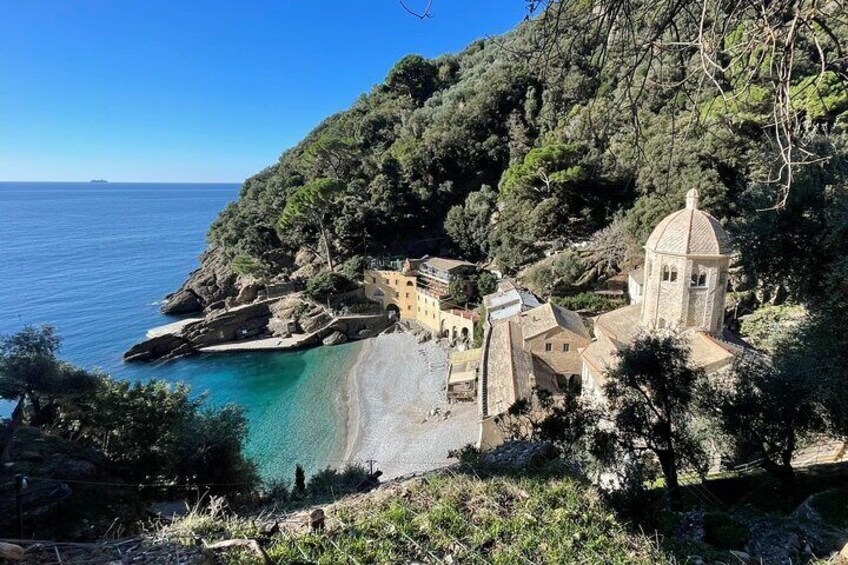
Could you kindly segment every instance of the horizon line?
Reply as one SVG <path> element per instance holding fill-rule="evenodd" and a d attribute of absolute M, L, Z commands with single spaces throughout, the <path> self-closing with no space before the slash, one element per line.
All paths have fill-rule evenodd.
<path fill-rule="evenodd" d="M 239 184 L 243 184 L 244 181 L 190 181 L 184 180 L 180 181 L 158 180 L 137 181 L 133 180 L 108 180 L 102 181 L 101 179 L 79 180 L 8 180 L 0 179 L 0 184 L 9 183 L 29 183 L 82 184 Z"/>

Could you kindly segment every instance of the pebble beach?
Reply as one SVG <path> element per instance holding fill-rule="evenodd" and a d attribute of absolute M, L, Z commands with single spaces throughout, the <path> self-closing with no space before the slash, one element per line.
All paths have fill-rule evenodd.
<path fill-rule="evenodd" d="M 411 333 L 400 332 L 381 335 L 363 342 L 356 361 L 346 377 L 347 417 L 347 436 L 343 460 L 364 463 L 374 459 L 374 467 L 383 472 L 384 479 L 447 465 L 454 461 L 448 458 L 448 451 L 476 442 L 478 431 L 477 407 L 475 403 L 447 403 L 444 390 L 448 360 L 447 353 L 435 342 L 419 343 Z"/>

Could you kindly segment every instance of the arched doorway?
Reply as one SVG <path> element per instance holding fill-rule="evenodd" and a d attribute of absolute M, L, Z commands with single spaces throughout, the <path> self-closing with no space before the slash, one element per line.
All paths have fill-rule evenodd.
<path fill-rule="evenodd" d="M 395 320 L 400 319 L 400 310 L 398 306 L 394 304 L 387 304 L 386 309 L 390 320 Z"/>

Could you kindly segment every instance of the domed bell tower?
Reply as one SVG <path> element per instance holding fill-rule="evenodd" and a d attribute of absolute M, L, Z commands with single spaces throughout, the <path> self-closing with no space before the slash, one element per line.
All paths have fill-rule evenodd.
<path fill-rule="evenodd" d="M 662 220 L 650 235 L 645 246 L 644 290 L 639 324 L 646 329 L 676 328 L 680 330 L 693 329 L 716 334 L 722 332 L 729 262 L 731 254 L 727 235 L 717 220 L 709 214 L 699 209 L 699 192 L 693 188 L 686 195 L 685 208 L 671 214 Z"/>

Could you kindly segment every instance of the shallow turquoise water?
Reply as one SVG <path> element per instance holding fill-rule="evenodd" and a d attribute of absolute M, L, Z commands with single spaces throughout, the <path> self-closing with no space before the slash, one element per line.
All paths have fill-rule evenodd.
<path fill-rule="evenodd" d="M 238 403 L 246 409 L 251 427 L 248 449 L 266 477 L 292 477 L 295 461 L 312 470 L 334 463 L 331 459 L 343 431 L 345 410 L 341 410 L 344 369 L 359 348 L 354 344 L 287 354 L 267 353 L 203 357 L 151 365 L 124 364 L 120 356 L 151 327 L 174 321 L 158 313 L 158 302 L 195 268 L 208 226 L 222 208 L 238 195 L 238 185 L 180 184 L 0 183 L 0 333 L 14 332 L 27 324 L 53 323 L 63 337 L 62 357 L 87 368 L 98 367 L 121 379 L 158 378 L 189 383 L 196 392 L 207 391 L 210 403 Z"/>

